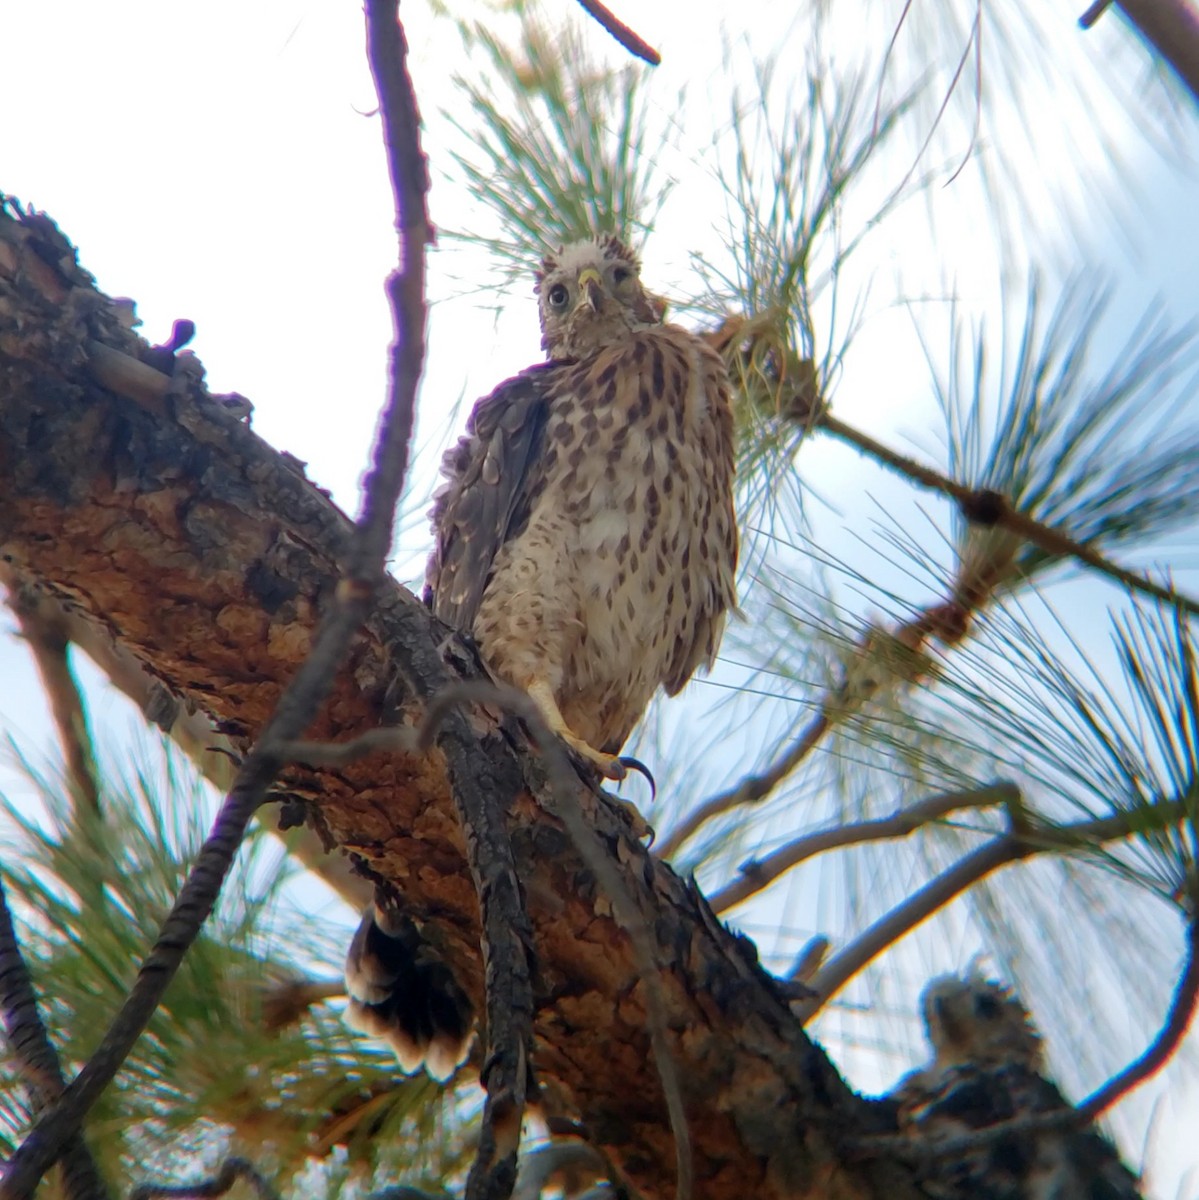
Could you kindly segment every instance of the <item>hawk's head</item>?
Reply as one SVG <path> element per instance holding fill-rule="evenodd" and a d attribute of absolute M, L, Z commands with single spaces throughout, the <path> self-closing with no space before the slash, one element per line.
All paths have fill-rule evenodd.
<path fill-rule="evenodd" d="M 647 295 L 640 282 L 640 264 L 635 254 L 614 236 L 604 235 L 568 245 L 545 258 L 536 276 L 542 332 L 542 346 L 552 359 L 573 358 L 589 355 L 627 334 L 630 330 L 661 322 L 662 306 Z"/>
<path fill-rule="evenodd" d="M 1005 987 L 975 972 L 963 978 L 949 975 L 936 978 L 929 983 L 922 996 L 922 1007 L 928 1036 L 936 1055 L 936 1066 L 945 1067 L 967 1063 L 977 1066 L 1019 1065 L 1035 1072 L 1040 1072 L 1042 1055 L 1041 1041 L 1023 1004 Z"/>

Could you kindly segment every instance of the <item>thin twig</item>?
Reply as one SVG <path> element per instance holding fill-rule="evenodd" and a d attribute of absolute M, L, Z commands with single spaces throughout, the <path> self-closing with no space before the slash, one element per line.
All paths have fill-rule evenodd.
<path fill-rule="evenodd" d="M 1134 590 L 1182 608 L 1193 615 L 1199 615 L 1199 601 L 1173 588 L 1157 584 L 1142 575 L 1119 566 L 1087 544 L 1078 541 L 1062 530 L 1044 523 L 1013 507 L 1006 497 L 989 489 L 971 488 L 892 450 L 872 437 L 841 421 L 826 410 L 816 417 L 816 424 L 830 434 L 851 444 L 924 488 L 944 494 L 954 499 L 967 519 L 979 524 L 1005 528 L 1054 557 L 1073 558 Z"/>
<path fill-rule="evenodd" d="M 1185 966 L 1175 990 L 1166 1018 L 1156 1038 L 1140 1057 L 1085 1099 L 1077 1108 L 1081 1120 L 1093 1121 L 1129 1093 L 1153 1076 L 1170 1060 L 1186 1033 L 1199 1003 L 1199 920 L 1188 923 Z"/>
<path fill-rule="evenodd" d="M 622 22 L 605 6 L 597 0 L 578 0 L 581 7 L 594 19 L 621 45 L 635 56 L 654 66 L 660 65 L 661 59 L 660 54 L 627 25 Z"/>
<path fill-rule="evenodd" d="M 9 592 L 9 606 L 16 617 L 41 679 L 59 738 L 72 800 L 84 802 L 93 813 L 100 811 L 100 796 L 93 747 L 82 697 L 68 658 L 69 636 L 58 605 L 50 601 L 40 590 L 20 578 L 9 564 L 0 564 L 0 582 Z"/>
<path fill-rule="evenodd" d="M 464 719 L 448 720 L 437 742 L 447 758 L 452 794 L 465 835 L 468 862 L 480 904 L 485 980 L 488 1046 L 481 1078 L 487 1090 L 478 1151 L 467 1180 L 466 1200 L 505 1200 L 514 1185 L 521 1127 L 527 1090 L 532 1034 L 532 992 L 528 955 L 532 940 L 504 822 L 504 807 L 509 798 L 494 770 L 463 769 L 464 750 L 472 741 Z M 401 242 L 401 268 L 388 283 L 397 325 L 392 372 L 415 390 L 423 357 L 425 310 L 423 266 L 425 247 L 433 239 L 426 206 L 428 172 L 419 137 L 419 115 L 407 63 L 407 47 L 396 0 L 366 0 L 368 57 L 379 98 Z M 411 352 L 414 333 L 421 337 L 414 356 Z M 410 422 L 404 436 L 405 455 L 411 432 Z M 376 547 L 384 555 L 389 544 Z"/>
<path fill-rule="evenodd" d="M 1185 1035 L 1199 1003 L 1199 923 L 1188 924 L 1185 966 L 1176 986 L 1165 1021 L 1146 1051 L 1077 1106 L 1008 1119 L 958 1136 L 923 1140 L 914 1139 L 909 1135 L 887 1135 L 855 1139 L 851 1149 L 872 1156 L 891 1154 L 913 1161 L 929 1161 L 957 1158 L 998 1141 L 1016 1138 L 1027 1139 L 1043 1133 L 1089 1125 L 1112 1106 L 1154 1075 L 1171 1059 Z"/>
<path fill-rule="evenodd" d="M 214 1177 L 193 1184 L 177 1185 L 155 1184 L 142 1184 L 131 1191 L 129 1200 L 163 1200 L 167 1198 L 214 1198 L 226 1195 L 239 1180 L 245 1180 L 260 1200 L 279 1200 L 279 1195 L 262 1174 L 246 1159 L 234 1156 L 226 1159 Z"/>
<path fill-rule="evenodd" d="M 868 842 L 902 838 L 929 824 L 943 819 L 954 811 L 1018 803 L 1020 790 L 1010 782 L 999 782 L 976 790 L 950 793 L 928 797 L 886 817 L 864 821 L 804 835 L 784 845 L 761 860 L 753 860 L 740 867 L 740 877 L 708 899 L 714 911 L 721 913 L 759 892 L 784 873 L 807 859 L 831 850 Z"/>
<path fill-rule="evenodd" d="M 757 803 L 767 798 L 782 780 L 789 776 L 804 760 L 832 725 L 829 716 L 823 711 L 807 725 L 773 764 L 761 773 L 748 776 L 733 788 L 710 798 L 690 812 L 663 838 L 655 849 L 656 855 L 666 861 L 707 822 L 741 805 Z"/>
<path fill-rule="evenodd" d="M 1149 810 L 1135 810 L 1061 826 L 1030 826 L 1024 821 L 1007 833 L 983 844 L 883 916 L 840 952 L 834 955 L 810 983 L 816 996 L 791 1006 L 802 1021 L 807 1022 L 873 959 L 973 885 L 1003 866 L 1048 852 L 1066 852 L 1095 847 L 1155 828 L 1164 828 L 1187 818 L 1187 807 L 1182 801 L 1162 801 Z"/>
<path fill-rule="evenodd" d="M 1116 0 L 1118 7 L 1173 69 L 1195 98 L 1199 102 L 1199 11 L 1190 0 Z"/>
<path fill-rule="evenodd" d="M 283 764 L 275 744 L 293 740 L 314 720 L 353 637 L 364 620 L 385 573 L 395 513 L 407 471 L 416 393 L 424 357 L 425 304 L 424 297 L 425 248 L 432 237 L 425 209 L 427 173 L 419 142 L 419 117 L 403 61 L 404 47 L 395 0 L 367 4 L 372 47 L 392 57 L 380 67 L 371 61 L 380 85 L 380 100 L 401 241 L 400 267 L 387 282 L 395 327 L 388 394 L 364 488 L 363 502 L 334 604 L 322 620 L 310 654 L 283 695 L 246 760 L 131 991 L 91 1059 L 10 1159 L 0 1189 L 3 1200 L 25 1200 L 77 1131 L 85 1115 L 113 1078 L 157 1007 L 182 958 L 212 910 L 250 820 Z"/>
<path fill-rule="evenodd" d="M 36 1115 L 62 1094 L 63 1082 L 60 1060 L 42 1022 L 32 984 L 8 906 L 3 880 L 0 875 L 0 1014 L 14 1057 L 26 1079 L 31 1099 L 31 1109 Z M 62 1156 L 64 1191 L 70 1200 L 105 1200 L 108 1192 L 96 1164 L 79 1133 L 67 1140 Z"/>

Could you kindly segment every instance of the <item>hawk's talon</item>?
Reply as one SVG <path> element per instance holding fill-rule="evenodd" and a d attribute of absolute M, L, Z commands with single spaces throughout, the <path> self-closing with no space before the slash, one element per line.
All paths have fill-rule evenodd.
<path fill-rule="evenodd" d="M 635 772 L 643 776 L 647 781 L 651 789 L 651 802 L 656 799 L 656 781 L 650 769 L 640 760 L 632 756 L 619 756 L 618 762 L 627 770 Z"/>

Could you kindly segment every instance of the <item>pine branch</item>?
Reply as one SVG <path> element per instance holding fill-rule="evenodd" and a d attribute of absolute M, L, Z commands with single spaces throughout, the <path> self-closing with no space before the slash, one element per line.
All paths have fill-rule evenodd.
<path fill-rule="evenodd" d="M 2 876 L 0 876 L 0 1015 L 15 1058 L 25 1076 L 32 1100 L 31 1108 L 36 1115 L 61 1097 L 64 1084 L 59 1057 L 48 1036 L 38 1010 L 37 1001 L 12 920 Z M 100 1175 L 96 1164 L 81 1135 L 77 1131 L 66 1140 L 62 1153 L 63 1188 L 69 1200 L 107 1200 L 109 1193 Z"/>
<path fill-rule="evenodd" d="M 965 486 L 887 447 L 882 443 L 835 417 L 826 410 L 814 418 L 817 427 L 850 444 L 922 487 L 945 495 L 956 501 L 965 519 L 983 526 L 1004 528 L 1055 558 L 1073 558 L 1133 590 L 1180 607 L 1192 615 L 1199 615 L 1199 601 L 1171 587 L 1163 587 L 1142 575 L 1119 566 L 1087 544 L 1079 542 L 1063 530 L 1037 520 L 1013 507 L 1006 497 L 994 491 Z"/>
<path fill-rule="evenodd" d="M 1188 802 L 1174 800 L 1161 802 L 1146 810 L 1136 810 L 1059 826 L 1027 824 L 1025 820 L 1013 821 L 1009 831 L 972 851 L 874 923 L 845 948 L 833 956 L 810 983 L 815 996 L 794 1006 L 797 1014 L 806 1023 L 870 962 L 947 904 L 1001 867 L 1045 853 L 1075 853 L 1145 833 L 1148 828 L 1166 828 L 1188 818 Z"/>
<path fill-rule="evenodd" d="M 69 643 L 89 657 L 114 687 L 135 705 L 150 727 L 160 728 L 184 753 L 202 775 L 222 794 L 228 794 L 243 756 L 236 748 L 232 737 L 217 730 L 204 712 L 188 706 L 161 685 L 134 654 L 114 640 L 111 631 L 90 621 L 78 609 L 67 605 L 9 564 L 2 565 L 6 586 L 25 595 L 60 628 Z M 353 908 L 361 909 L 373 898 L 374 888 L 355 871 L 346 857 L 330 854 L 312 829 L 305 828 L 283 831 L 273 822 L 270 829 L 285 842 L 289 854 L 314 873 Z M 160 376 L 164 386 L 170 383 L 166 376 Z M 295 758 L 286 752 L 280 757 Z"/>
<path fill-rule="evenodd" d="M 804 835 L 788 843 L 760 860 L 753 860 L 741 866 L 738 878 L 708 898 L 713 910 L 721 914 L 762 890 L 783 874 L 807 859 L 834 849 L 870 842 L 903 838 L 958 811 L 1019 803 L 1020 791 L 1013 783 L 999 782 L 974 791 L 949 793 L 926 798 L 883 818 L 865 821 Z"/>

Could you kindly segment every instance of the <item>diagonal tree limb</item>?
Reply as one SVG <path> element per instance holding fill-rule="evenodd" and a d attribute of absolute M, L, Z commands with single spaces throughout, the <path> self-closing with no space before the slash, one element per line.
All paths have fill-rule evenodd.
<path fill-rule="evenodd" d="M 63 1089 L 63 1079 L 59 1057 L 47 1034 L 39 1013 L 36 998 L 9 909 L 2 876 L 0 876 L 0 1015 L 15 1058 L 25 1075 L 32 1100 L 31 1109 L 37 1114 L 59 1098 Z M 61 1161 L 65 1193 L 69 1200 L 106 1200 L 109 1192 L 81 1135 L 77 1133 L 66 1142 Z"/>
<path fill-rule="evenodd" d="M 641 979 L 646 991 L 647 1015 L 655 1059 L 666 1098 L 675 1139 L 678 1200 L 689 1200 L 692 1185 L 690 1139 L 676 1066 L 667 1046 L 665 1011 L 658 982 L 660 966 L 642 920 L 618 872 L 612 866 L 596 836 L 567 799 L 573 789 L 571 768 L 560 741 L 546 728 L 543 717 L 526 693 L 509 686 L 480 681 L 452 683 L 447 680 L 425 696 L 428 703 L 421 726 L 376 729 L 342 743 L 286 742 L 280 749 L 289 759 L 311 765 L 341 765 L 377 752 L 414 753 L 429 750 L 447 717 L 460 705 L 489 704 L 520 717 L 530 727 L 547 760 L 553 792 L 553 812 L 569 831 L 573 842 L 600 884 L 638 955 Z M 510 1013 L 488 987 L 489 1028 L 514 1027 L 519 1039 L 527 1037 L 519 1020 L 520 1006 Z M 509 927 L 532 939 L 523 907 L 503 897 L 500 903 L 510 908 Z M 474 813 L 480 806 L 469 777 L 465 785 L 470 793 L 470 812 L 463 816 L 464 829 L 478 826 Z M 413 673 L 416 680 L 440 678 L 441 669 L 435 658 Z M 484 907 L 484 962 L 497 957 L 488 949 L 487 911 Z M 508 948 L 513 959 L 522 959 L 528 942 L 517 942 Z M 492 947 L 507 940 L 503 924 L 490 937 Z M 523 996 L 527 981 L 520 979 L 509 982 L 516 994 Z M 485 1111 L 483 1143 L 490 1147 L 489 1120 Z M 476 878 L 484 877 L 485 867 L 471 866 Z M 494 1000 L 498 1002 L 499 1020 L 489 1014 Z"/>
<path fill-rule="evenodd" d="M 1046 853 L 1070 853 L 1125 839 L 1150 828 L 1165 828 L 1185 820 L 1188 814 L 1187 802 L 1174 800 L 1156 803 L 1151 809 L 1120 813 L 1059 826 L 1031 826 L 1025 821 L 1013 822 L 1010 831 L 979 846 L 883 916 L 840 952 L 834 955 L 810 983 L 815 996 L 794 1005 L 797 1015 L 806 1023 L 871 961 L 951 901 L 1001 867 Z"/>
<path fill-rule="evenodd" d="M 431 234 L 423 204 L 428 182 L 419 137 L 415 100 L 403 64 L 404 45 L 398 27 L 397 0 L 392 0 L 383 15 L 381 2 L 368 7 L 372 36 L 383 19 L 391 22 L 395 44 L 379 43 L 398 62 L 375 73 L 389 84 L 379 90 L 401 241 L 401 266 L 388 281 L 396 335 L 392 344 L 389 393 L 364 489 L 361 514 L 349 543 L 345 572 L 307 658 L 282 696 L 242 767 L 189 876 L 127 998 L 92 1057 L 49 1112 L 42 1117 L 7 1165 L 0 1191 L 6 1200 L 24 1200 L 77 1132 L 86 1113 L 113 1078 L 152 1015 L 184 955 L 213 908 L 251 818 L 283 765 L 272 744 L 297 737 L 315 718 L 351 641 L 366 617 L 385 572 L 395 513 L 407 471 L 417 388 L 424 357 L 424 253 Z M 393 83 L 398 69 L 401 82 L 398 90 Z"/>
<path fill-rule="evenodd" d="M 668 860 L 703 826 L 715 818 L 743 805 L 759 803 L 769 797 L 777 786 L 800 766 L 833 725 L 827 712 L 821 712 L 806 725 L 781 754 L 765 771 L 749 775 L 734 787 L 710 798 L 685 815 L 675 828 L 669 831 L 656 848 L 659 857 Z"/>
<path fill-rule="evenodd" d="M 793 840 L 762 859 L 746 863 L 740 869 L 740 877 L 708 898 L 715 912 L 722 913 L 759 892 L 780 876 L 807 859 L 834 849 L 869 842 L 902 838 L 957 811 L 1019 803 L 1020 791 L 1013 783 L 1000 782 L 973 791 L 949 793 L 928 797 L 885 817 L 807 834 Z"/>

